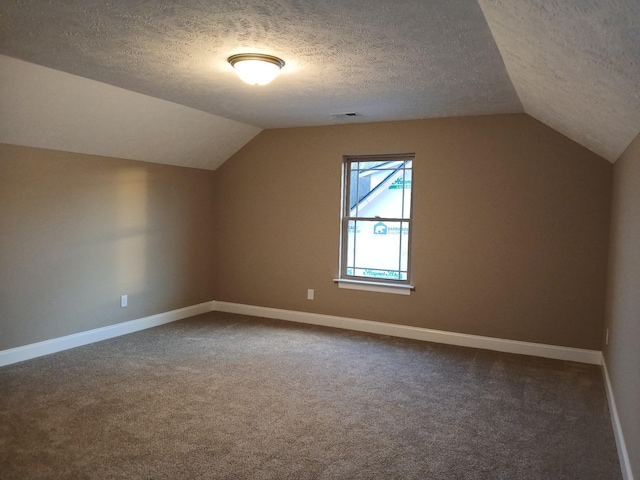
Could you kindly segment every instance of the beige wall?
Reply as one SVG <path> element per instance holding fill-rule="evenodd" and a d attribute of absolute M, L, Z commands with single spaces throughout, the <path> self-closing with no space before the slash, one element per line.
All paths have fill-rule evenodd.
<path fill-rule="evenodd" d="M 213 259 L 211 253 L 213 241 L 213 172 L 87 155 L 0 144 L 0 350 L 62 336 L 212 300 Z M 119 308 L 120 294 L 129 294 L 129 308 Z"/>
<path fill-rule="evenodd" d="M 216 171 L 215 206 L 219 231 L 217 235 L 216 300 L 388 322 L 480 335 L 600 350 L 602 341 L 612 164 L 524 114 L 495 116 L 268 130 L 261 133 Z M 343 154 L 373 154 L 415 152 L 414 180 L 413 295 L 405 296 L 338 289 L 332 280 L 338 275 L 339 224 L 341 164 Z M 316 300 L 306 301 L 306 288 L 315 288 Z"/>
<path fill-rule="evenodd" d="M 609 342 L 603 348 L 608 371 L 625 440 L 627 446 L 633 473 L 636 478 L 640 477 L 640 134 L 614 165 L 612 217 L 610 248 L 606 325 L 609 333 Z"/>
<path fill-rule="evenodd" d="M 602 342 L 605 274 L 612 165 L 526 115 L 497 116 L 273 130 L 262 133 L 215 172 L 0 144 L 0 350 L 159 313 L 212 299 L 427 327 L 443 330 L 600 350 Z M 415 152 L 413 283 L 417 289 L 410 297 L 339 289 L 332 281 L 338 271 L 340 181 L 342 154 Z M 130 307 L 119 308 L 120 294 L 130 295 Z M 315 288 L 316 300 L 306 301 L 306 288 Z"/>

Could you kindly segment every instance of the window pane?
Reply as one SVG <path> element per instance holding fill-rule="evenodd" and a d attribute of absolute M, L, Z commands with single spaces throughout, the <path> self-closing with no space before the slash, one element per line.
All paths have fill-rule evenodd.
<path fill-rule="evenodd" d="M 401 229 L 400 255 L 400 269 L 405 272 L 408 271 L 409 242 L 409 231 L 410 227 L 407 222 L 402 222 Z"/>
<path fill-rule="evenodd" d="M 382 161 L 378 162 L 351 162 L 350 179 L 349 204 L 351 217 L 409 218 L 410 214 L 411 188 L 411 161 Z"/>
<path fill-rule="evenodd" d="M 404 196 L 403 211 L 402 218 L 408 219 L 411 215 L 411 202 L 412 194 L 411 196 L 412 178 L 412 169 L 406 169 L 403 184 Z"/>
<path fill-rule="evenodd" d="M 396 270 L 372 269 L 369 268 L 365 269 L 357 268 L 352 271 L 354 271 L 353 275 L 356 276 L 368 278 L 373 278 L 383 280 L 407 280 L 407 272 L 400 272 Z"/>
<path fill-rule="evenodd" d="M 353 270 L 354 261 L 355 239 L 356 228 L 355 225 L 356 221 L 348 221 L 347 244 L 347 275 L 354 275 Z"/>
<path fill-rule="evenodd" d="M 347 275 L 352 275 L 373 278 L 400 280 L 407 280 L 408 236 L 409 230 L 407 222 L 383 222 L 376 220 L 349 221 L 347 248 Z"/>

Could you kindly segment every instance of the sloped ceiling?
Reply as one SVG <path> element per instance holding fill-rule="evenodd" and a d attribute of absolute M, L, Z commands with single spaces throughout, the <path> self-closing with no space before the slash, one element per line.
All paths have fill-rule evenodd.
<path fill-rule="evenodd" d="M 640 0 L 556 0 L 479 0 L 513 83 L 527 113 L 611 161 L 615 161 L 640 131 Z"/>
<path fill-rule="evenodd" d="M 0 142 L 11 144 L 197 168 L 214 170 L 262 130 L 261 129 L 194 109 L 56 70 L 0 55 Z"/>
<path fill-rule="evenodd" d="M 520 112 L 525 111 L 613 162 L 640 130 L 638 84 L 640 59 L 637 0 L 588 1 L 484 0 L 396 0 L 277 0 L 153 1 L 5 0 L 0 5 L 1 29 L 0 54 L 59 70 L 261 128 Z M 287 62 L 279 78 L 267 87 L 249 87 L 238 80 L 225 58 L 240 52 L 259 52 L 277 55 Z M 355 111 L 360 115 L 354 118 L 335 117 L 331 114 Z"/>

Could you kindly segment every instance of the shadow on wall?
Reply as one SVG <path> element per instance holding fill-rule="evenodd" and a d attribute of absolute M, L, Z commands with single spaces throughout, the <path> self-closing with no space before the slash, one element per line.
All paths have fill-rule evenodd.
<path fill-rule="evenodd" d="M 67 335 L 212 300 L 211 284 L 212 204 L 213 172 L 109 158 L 0 144 L 0 218 L 2 222 L 0 268 L 0 349 L 6 349 Z M 121 309 L 119 297 L 124 294 L 129 295 L 129 306 Z"/>
<path fill-rule="evenodd" d="M 117 284 L 124 293 L 135 295 L 140 293 L 144 289 L 147 278 L 148 207 L 148 174 L 144 168 L 126 168 L 117 173 L 116 215 L 115 229 L 118 234 L 114 241 Z"/>

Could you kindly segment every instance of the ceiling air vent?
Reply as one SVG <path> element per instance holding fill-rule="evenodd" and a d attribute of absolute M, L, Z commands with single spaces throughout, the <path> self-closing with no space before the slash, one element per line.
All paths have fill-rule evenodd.
<path fill-rule="evenodd" d="M 346 112 L 342 113 L 334 113 L 330 115 L 333 117 L 356 117 L 360 115 L 359 113 L 355 112 Z"/>

